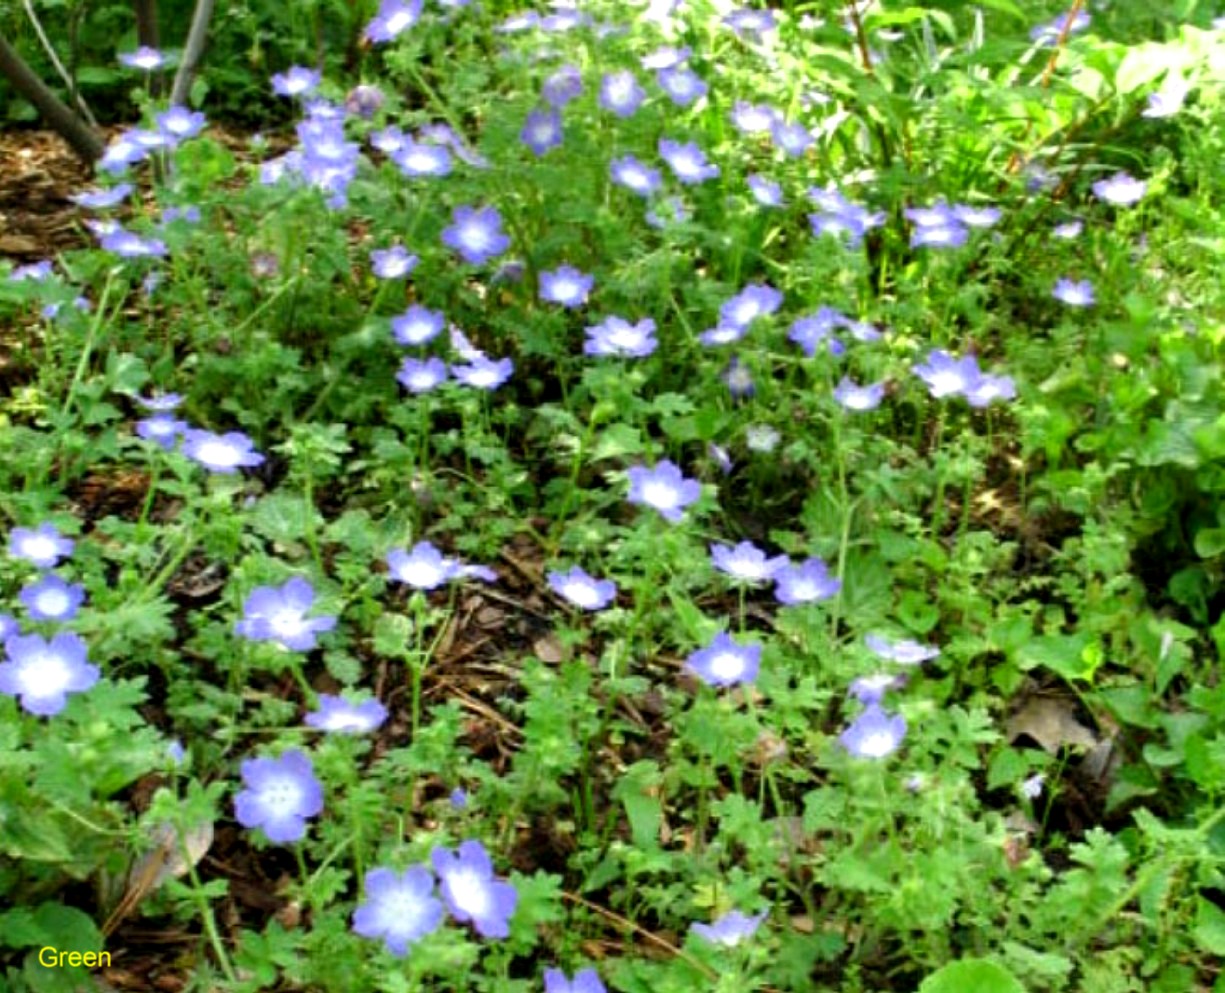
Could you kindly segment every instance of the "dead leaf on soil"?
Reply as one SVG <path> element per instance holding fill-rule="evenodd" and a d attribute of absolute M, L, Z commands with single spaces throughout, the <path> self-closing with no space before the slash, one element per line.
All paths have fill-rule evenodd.
<path fill-rule="evenodd" d="M 1048 753 L 1055 754 L 1064 746 L 1069 745 L 1091 748 L 1098 744 L 1098 738 L 1093 732 L 1078 721 L 1075 716 L 1076 701 L 1068 697 L 1036 696 L 1029 699 L 1008 721 L 1007 730 L 1010 743 L 1023 735 L 1033 739 Z"/>

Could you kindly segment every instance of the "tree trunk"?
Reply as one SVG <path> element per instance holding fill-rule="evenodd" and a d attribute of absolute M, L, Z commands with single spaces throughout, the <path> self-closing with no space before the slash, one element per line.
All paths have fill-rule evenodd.
<path fill-rule="evenodd" d="M 138 45 L 160 50 L 160 34 L 158 24 L 158 13 L 157 0 L 134 0 L 133 4 L 136 21 Z M 152 74 L 150 81 L 150 95 L 155 98 L 161 95 L 163 88 L 163 75 L 160 69 Z"/>
<path fill-rule="evenodd" d="M 197 1 L 179 69 L 175 77 L 171 95 L 171 104 L 187 106 L 193 76 L 206 42 L 208 26 L 214 7 L 214 0 L 197 0 Z"/>
<path fill-rule="evenodd" d="M 30 69 L 4 36 L 0 33 L 0 74 L 9 80 L 18 93 L 32 103 L 46 122 L 65 139 L 81 159 L 91 165 L 104 153 L 104 146 L 99 136 L 49 89 Z"/>

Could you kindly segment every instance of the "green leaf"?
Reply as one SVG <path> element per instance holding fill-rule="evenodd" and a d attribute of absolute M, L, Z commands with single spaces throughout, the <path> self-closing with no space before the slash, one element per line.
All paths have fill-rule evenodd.
<path fill-rule="evenodd" d="M 1214 904 L 1201 896 L 1197 898 L 1196 920 L 1192 933 L 1197 943 L 1208 953 L 1219 956 L 1225 955 L 1225 913 Z"/>
<path fill-rule="evenodd" d="M 1051 670 L 1070 681 L 1078 679 L 1090 680 L 1102 660 L 1100 644 L 1086 632 L 1072 635 L 1039 636 L 1022 645 L 1016 654 L 1016 661 L 1024 670 L 1041 666 Z"/>
<path fill-rule="evenodd" d="M 1215 527 L 1201 529 L 1196 534 L 1194 540 L 1194 547 L 1197 554 L 1202 558 L 1213 558 L 1225 552 L 1225 528 Z"/>
<path fill-rule="evenodd" d="M 923 981 L 919 988 L 919 993 L 1015 993 L 1025 993 L 1025 989 L 1012 973 L 1001 965 L 990 959 L 966 959 L 946 965 Z"/>

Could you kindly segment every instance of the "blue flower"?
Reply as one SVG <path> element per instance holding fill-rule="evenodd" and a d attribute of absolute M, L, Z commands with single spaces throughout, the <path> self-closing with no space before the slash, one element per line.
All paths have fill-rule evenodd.
<path fill-rule="evenodd" d="M 320 694 L 318 698 L 318 710 L 307 714 L 304 722 L 310 727 L 327 732 L 351 734 L 372 732 L 384 723 L 388 715 L 387 709 L 378 699 L 372 698 L 358 703 L 336 695 Z"/>
<path fill-rule="evenodd" d="M 441 894 L 452 916 L 461 923 L 471 922 L 479 935 L 488 938 L 506 938 L 509 934 L 509 919 L 513 914 L 518 901 L 518 894 L 513 885 L 494 877 L 492 861 L 480 841 L 469 840 L 461 843 L 456 854 L 441 846 L 431 852 L 431 861 L 440 882 Z"/>
<path fill-rule="evenodd" d="M 930 351 L 925 364 L 912 365 L 912 371 L 928 385 L 930 395 L 935 398 L 941 398 L 967 392 L 981 378 L 982 374 L 975 357 L 970 354 L 958 360 L 943 349 Z"/>
<path fill-rule="evenodd" d="M 833 392 L 834 399 L 842 406 L 848 410 L 857 411 L 868 411 L 878 408 L 884 396 L 884 383 L 879 383 L 860 386 L 854 383 L 848 377 L 843 377 Z"/>
<path fill-rule="evenodd" d="M 19 527 L 13 529 L 10 535 L 8 551 L 11 557 L 25 560 L 41 569 L 55 568 L 61 559 L 71 556 L 75 544 L 73 540 L 62 536 L 57 528 L 51 523 L 43 522 L 34 529 Z"/>
<path fill-rule="evenodd" d="M 906 721 L 899 715 L 889 715 L 876 703 L 871 703 L 839 737 L 841 744 L 853 757 L 876 759 L 886 757 L 899 747 L 907 730 Z"/>
<path fill-rule="evenodd" d="M 689 185 L 695 184 L 720 176 L 720 170 L 718 166 L 708 162 L 703 152 L 695 142 L 679 143 L 662 137 L 658 144 L 659 153 L 681 183 Z"/>
<path fill-rule="evenodd" d="M 100 679 L 100 669 L 88 662 L 85 642 L 74 633 L 59 633 L 48 642 L 38 635 L 11 635 L 4 642 L 7 659 L 0 664 L 0 693 L 20 698 L 21 707 L 27 712 L 39 716 L 54 716 L 64 709 L 67 693 L 87 691 Z"/>
<path fill-rule="evenodd" d="M 452 161 L 451 154 L 447 147 L 439 145 L 420 143 L 407 138 L 402 146 L 391 155 L 392 160 L 404 175 L 410 178 L 423 177 L 440 177 L 448 175 L 452 170 Z"/>
<path fill-rule="evenodd" d="M 32 619 L 39 621 L 65 622 L 72 619 L 85 599 L 84 587 L 79 584 L 67 584 L 58 576 L 47 574 L 35 583 L 27 586 L 20 591 L 19 598 L 29 611 Z"/>
<path fill-rule="evenodd" d="M 397 381 L 411 393 L 420 395 L 432 391 L 442 385 L 447 379 L 449 374 L 447 366 L 440 358 L 432 357 L 422 360 L 405 357 L 396 375 Z"/>
<path fill-rule="evenodd" d="M 1092 184 L 1092 192 L 1100 199 L 1115 206 L 1130 206 L 1143 198 L 1147 189 L 1146 183 L 1136 179 L 1125 172 L 1118 172 L 1110 177 L 1098 181 Z"/>
<path fill-rule="evenodd" d="M 394 338 L 400 344 L 408 346 L 418 346 L 426 344 L 440 334 L 445 324 L 445 317 L 441 311 L 431 310 L 419 304 L 413 304 L 404 313 L 392 319 L 391 324 Z"/>
<path fill-rule="evenodd" d="M 435 881 L 428 867 L 415 864 L 399 874 L 389 868 L 376 868 L 366 873 L 363 885 L 365 900 L 353 913 L 353 932 L 367 938 L 382 938 L 388 951 L 398 957 L 406 956 L 409 945 L 438 929 L 442 922 L 443 904 L 434 894 Z"/>
<path fill-rule="evenodd" d="M 560 112 L 553 108 L 536 108 L 528 114 L 519 138 L 538 158 L 551 149 L 560 146 L 563 140 L 562 123 Z"/>
<path fill-rule="evenodd" d="M 466 365 L 452 365 L 450 371 L 453 378 L 466 385 L 479 389 L 492 391 L 504 384 L 513 373 L 513 361 L 509 358 L 493 360 L 483 356 L 475 357 Z"/>
<path fill-rule="evenodd" d="M 321 72 L 301 66 L 295 65 L 285 72 L 276 74 L 271 77 L 273 92 L 278 95 L 289 97 L 295 97 L 307 95 L 313 93 L 321 81 L 322 76 Z"/>
<path fill-rule="evenodd" d="M 657 82 L 675 105 L 687 108 L 708 92 L 708 86 L 700 77 L 687 68 L 664 68 L 658 70 L 656 74 Z"/>
<path fill-rule="evenodd" d="M 377 277 L 384 279 L 398 279 L 410 274 L 417 266 L 419 259 L 415 254 L 410 254 L 404 246 L 397 244 L 388 249 L 382 250 L 373 250 L 370 254 L 373 274 Z"/>
<path fill-rule="evenodd" d="M 735 547 L 716 544 L 710 545 L 710 555 L 715 568 L 739 582 L 754 584 L 768 581 L 775 577 L 779 571 L 788 565 L 790 560 L 785 556 L 767 558 L 765 552 L 748 540 L 739 542 Z"/>
<path fill-rule="evenodd" d="M 690 927 L 691 932 L 711 943 L 725 947 L 734 947 L 753 935 L 767 916 L 766 911 L 751 917 L 734 910 L 724 915 L 711 924 L 693 923 Z"/>
<path fill-rule="evenodd" d="M 641 465 L 630 467 L 627 472 L 630 485 L 628 501 L 633 504 L 648 506 L 656 510 L 670 523 L 677 523 L 682 519 L 684 508 L 698 500 L 701 494 L 701 487 L 698 481 L 684 478 L 679 468 L 669 460 L 664 460 L 651 469 Z"/>
<path fill-rule="evenodd" d="M 586 968 L 575 972 L 572 979 L 567 979 L 565 973 L 558 969 L 546 969 L 543 974 L 545 993 L 606 993 L 606 989 L 595 969 L 591 968 Z"/>
<path fill-rule="evenodd" d="M 776 584 L 775 595 L 777 600 L 784 605 L 794 605 L 821 601 L 833 597 L 841 588 L 841 580 L 830 576 L 826 563 L 820 557 L 812 557 L 797 566 L 789 564 L 779 569 L 773 576 Z"/>
<path fill-rule="evenodd" d="M 270 641 L 288 650 L 307 651 L 316 647 L 316 634 L 333 630 L 338 619 L 334 616 L 307 618 L 306 613 L 314 606 L 315 594 L 310 582 L 302 577 L 293 577 L 280 587 L 262 586 L 254 589 L 244 602 L 244 617 L 234 625 L 236 633 L 253 641 Z"/>
<path fill-rule="evenodd" d="M 367 24 L 364 31 L 364 38 L 373 43 L 381 43 L 391 41 L 418 21 L 422 12 L 423 0 L 382 0 L 376 17 Z"/>
<path fill-rule="evenodd" d="M 756 174 L 751 174 L 746 177 L 746 182 L 754 198 L 760 205 L 770 207 L 783 207 L 783 198 L 781 186 L 777 182 Z"/>
<path fill-rule="evenodd" d="M 253 467 L 263 464 L 265 456 L 253 450 L 253 440 L 241 432 L 230 432 L 220 435 L 197 429 L 189 429 L 184 434 L 183 453 L 210 471 L 225 474 L 231 474 L 241 467 Z"/>
<path fill-rule="evenodd" d="M 1092 305 L 1095 301 L 1092 283 L 1088 280 L 1075 281 L 1067 278 L 1059 278 L 1052 291 L 1052 296 L 1069 306 L 1084 307 Z"/>
<path fill-rule="evenodd" d="M 633 73 L 627 70 L 622 70 L 604 76 L 599 93 L 599 105 L 622 118 L 628 118 L 636 112 L 646 97 L 646 93 L 640 85 Z"/>
<path fill-rule="evenodd" d="M 601 610 L 608 606 L 616 596 L 617 590 L 616 584 L 610 580 L 597 580 L 576 565 L 567 573 L 551 571 L 547 574 L 548 585 L 559 595 L 574 605 L 588 611 Z"/>
<path fill-rule="evenodd" d="M 465 261 L 474 265 L 478 265 L 505 252 L 511 241 L 501 230 L 501 216 L 493 206 L 477 208 L 459 206 L 452 211 L 452 224 L 443 231 L 442 242 L 458 252 Z"/>
<path fill-rule="evenodd" d="M 764 283 L 750 285 L 723 304 L 720 309 L 720 326 L 728 328 L 746 328 L 759 317 L 771 315 L 778 310 L 783 300 L 783 294 L 772 286 Z"/>
<path fill-rule="evenodd" d="M 940 650 L 934 647 L 921 644 L 913 640 L 906 640 L 891 642 L 878 635 L 866 635 L 864 640 L 867 647 L 880 658 L 906 665 L 915 665 L 939 656 Z"/>
<path fill-rule="evenodd" d="M 771 128 L 771 134 L 774 144 L 787 155 L 793 157 L 800 157 L 807 149 L 813 145 L 815 140 L 811 132 L 801 124 L 795 123 L 787 123 L 776 117 Z"/>
<path fill-rule="evenodd" d="M 727 633 L 721 631 L 707 647 L 693 652 L 686 661 L 685 667 L 708 685 L 724 688 L 754 681 L 758 675 L 762 649 L 760 645 L 737 645 Z"/>
<path fill-rule="evenodd" d="M 586 327 L 587 340 L 584 345 L 584 353 L 593 356 L 647 357 L 655 351 L 658 343 L 654 337 L 656 325 L 652 319 L 645 318 L 632 325 L 622 317 L 610 316 L 601 323 Z"/>
<path fill-rule="evenodd" d="M 632 155 L 626 155 L 612 161 L 610 165 L 610 174 L 614 182 L 645 198 L 658 190 L 662 184 L 662 178 L 659 171 L 646 165 Z"/>
<path fill-rule="evenodd" d="M 241 764 L 241 776 L 246 788 L 235 795 L 235 819 L 247 829 L 262 829 L 271 842 L 281 844 L 298 841 L 306 834 L 306 818 L 317 816 L 324 808 L 322 785 L 314 775 L 310 759 L 302 751 L 290 749 L 276 759 L 262 758 L 244 760 Z"/>
<path fill-rule="evenodd" d="M 140 69 L 147 72 L 160 68 L 167 63 L 167 58 L 160 51 L 148 46 L 140 46 L 135 51 L 118 54 L 118 62 L 127 67 Z"/>
<path fill-rule="evenodd" d="M 594 277 L 583 273 L 570 265 L 562 265 L 557 270 L 541 272 L 539 294 L 542 301 L 557 303 L 567 308 L 576 308 L 585 303 L 594 283 Z"/>
<path fill-rule="evenodd" d="M 736 101 L 730 114 L 732 123 L 742 134 L 749 135 L 770 132 L 781 116 L 778 110 L 768 105 L 756 105 L 741 101 Z"/>
<path fill-rule="evenodd" d="M 582 84 L 581 73 L 576 66 L 568 64 L 562 66 L 547 78 L 542 86 L 541 95 L 545 102 L 556 108 L 563 107 L 581 94 L 582 90 Z"/>
<path fill-rule="evenodd" d="M 155 116 L 158 131 L 175 142 L 194 137 L 202 131 L 206 123 L 205 115 L 201 112 L 194 112 L 184 106 L 172 106 L 165 111 Z"/>
<path fill-rule="evenodd" d="M 134 188 L 131 183 L 122 183 L 108 189 L 96 189 L 69 196 L 69 200 L 81 206 L 97 210 L 111 208 L 123 202 L 132 192 Z"/>

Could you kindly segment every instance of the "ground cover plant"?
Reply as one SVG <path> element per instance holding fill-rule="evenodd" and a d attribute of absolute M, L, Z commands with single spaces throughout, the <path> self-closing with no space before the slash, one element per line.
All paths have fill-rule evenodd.
<path fill-rule="evenodd" d="M 707 1 L 539 7 L 384 0 L 367 20 L 353 77 L 285 64 L 265 82 L 296 120 L 237 149 L 215 138 L 204 110 L 160 104 L 139 89 L 158 52 L 125 53 L 142 119 L 112 141 L 78 202 L 91 245 L 3 271 L 0 614 L 0 981 L 11 989 L 508 991 L 1220 991 L 1225 937 L 1225 646 L 1221 112 L 1225 24 L 1190 0 L 1157 15 L 1115 5 L 823 3 L 752 9 Z M 111 954 L 99 969 L 45 963 L 44 949 Z"/>

